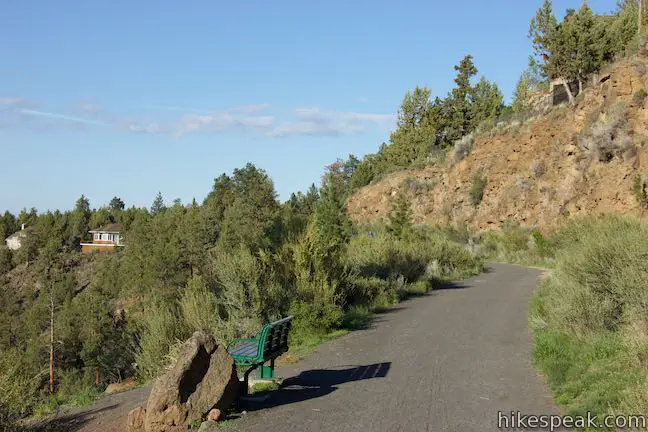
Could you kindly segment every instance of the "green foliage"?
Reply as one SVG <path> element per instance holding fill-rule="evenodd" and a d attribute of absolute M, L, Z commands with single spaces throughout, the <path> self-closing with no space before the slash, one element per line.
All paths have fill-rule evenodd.
<path fill-rule="evenodd" d="M 413 214 L 410 203 L 407 197 L 404 193 L 400 193 L 393 204 L 391 213 L 388 218 L 389 222 L 388 229 L 393 235 L 400 239 L 405 238 L 411 231 L 413 223 Z"/>
<path fill-rule="evenodd" d="M 539 367 L 547 375 L 549 383 L 556 395 L 557 402 L 565 407 L 569 413 L 581 414 L 588 410 L 598 414 L 634 414 L 648 410 L 644 395 L 648 347 L 646 336 L 648 332 L 648 292 L 645 287 L 648 277 L 645 260 L 648 250 L 648 227 L 637 220 L 627 217 L 608 216 L 575 219 L 559 232 L 556 268 L 543 284 L 530 309 L 530 320 L 534 333 L 534 356 Z"/>
<path fill-rule="evenodd" d="M 501 113 L 504 105 L 503 94 L 495 83 L 491 83 L 483 76 L 472 91 L 472 98 L 471 113 L 472 121 L 471 130 L 473 130 L 481 123 L 487 120 L 497 118 Z"/>
<path fill-rule="evenodd" d="M 11 251 L 6 247 L 0 244 L 0 276 L 10 271 L 13 267 L 13 259 Z"/>
<path fill-rule="evenodd" d="M 471 203 L 475 208 L 480 204 L 483 198 L 484 194 L 484 190 L 486 186 L 487 182 L 487 178 L 482 174 L 478 172 L 472 178 L 471 185 L 469 193 Z"/>
<path fill-rule="evenodd" d="M 636 175 L 634 183 L 633 181 L 632 191 L 636 199 L 638 204 L 643 208 L 648 208 L 648 197 L 646 194 L 646 176 Z"/>
<path fill-rule="evenodd" d="M 190 332 L 202 331 L 214 337 L 220 343 L 226 343 L 227 339 L 229 335 L 223 335 L 221 332 L 224 327 L 219 315 L 219 305 L 217 296 L 208 288 L 204 279 L 200 276 L 196 276 L 189 281 L 180 299 L 180 311 L 184 322 Z"/>
<path fill-rule="evenodd" d="M 530 67 L 541 72 L 543 76 L 550 78 L 564 78 L 570 82 L 577 80 L 583 83 L 588 75 L 599 70 L 604 62 L 611 62 L 615 57 L 628 53 L 636 34 L 637 11 L 636 2 L 629 0 L 621 2 L 615 14 L 610 16 L 595 16 L 584 1 L 578 11 L 568 9 L 562 22 L 558 23 L 553 13 L 551 0 L 546 0 L 531 21 L 528 35 L 532 39 L 534 53 L 530 60 Z"/>
<path fill-rule="evenodd" d="M 155 216 L 165 211 L 167 207 L 166 206 L 162 195 L 161 192 L 158 192 L 154 200 L 150 209 L 151 216 Z"/>
<path fill-rule="evenodd" d="M 248 163 L 244 169 L 235 169 L 230 185 L 233 202 L 224 210 L 222 228 L 219 240 L 219 247 L 226 249 L 230 249 L 241 246 L 250 248 L 254 250 L 275 247 L 278 243 L 280 234 L 279 230 L 280 220 L 279 206 L 272 181 L 265 172 Z"/>
<path fill-rule="evenodd" d="M 139 345 L 135 358 L 135 370 L 137 378 L 146 382 L 157 377 L 174 361 L 170 355 L 173 346 L 189 336 L 189 332 L 185 327 L 183 321 L 179 319 L 178 311 L 173 306 L 153 304 L 147 308 L 142 318 Z"/>
<path fill-rule="evenodd" d="M 532 104 L 533 100 L 532 99 L 534 92 L 540 91 L 541 83 L 541 78 L 536 75 L 531 67 L 522 73 L 516 85 L 513 96 L 512 111 L 518 113 L 529 113 L 533 108 Z"/>
<path fill-rule="evenodd" d="M 642 106 L 644 102 L 644 101 L 648 95 L 648 92 L 644 89 L 640 89 L 633 94 L 633 102 L 635 105 Z"/>

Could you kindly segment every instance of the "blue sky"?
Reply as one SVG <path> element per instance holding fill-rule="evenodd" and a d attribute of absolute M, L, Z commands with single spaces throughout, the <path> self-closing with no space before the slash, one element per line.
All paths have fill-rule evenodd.
<path fill-rule="evenodd" d="M 480 74 L 498 83 L 508 100 L 529 55 L 528 23 L 542 0 L 389 1 L 381 2 L 360 0 L 227 2 L 216 0 L 199 0 L 188 2 L 139 0 L 38 2 L 5 0 L 0 35 L 0 211 L 34 207 L 40 210 L 69 208 L 84 193 L 96 208 L 118 195 L 128 205 L 149 206 L 159 190 L 168 202 L 179 197 L 183 202 L 206 197 L 216 176 L 251 162 L 270 173 L 281 200 L 319 180 L 326 165 L 351 153 L 361 156 L 375 151 L 393 128 L 395 114 L 406 91 L 417 85 L 429 86 L 435 95 L 444 96 L 453 85 L 454 66 L 465 54 L 472 53 Z M 589 1 L 595 12 L 611 12 L 616 1 Z M 554 7 L 560 14 L 568 7 L 578 7 L 580 0 L 555 0 Z"/>

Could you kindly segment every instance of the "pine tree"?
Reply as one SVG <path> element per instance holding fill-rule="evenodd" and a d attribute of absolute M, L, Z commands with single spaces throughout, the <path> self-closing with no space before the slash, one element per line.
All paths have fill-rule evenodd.
<path fill-rule="evenodd" d="M 316 246 L 322 257 L 325 268 L 335 274 L 339 265 L 339 260 L 344 249 L 350 237 L 351 232 L 351 222 L 347 214 L 344 203 L 329 175 L 329 176 L 323 183 L 320 193 L 320 198 L 315 208 L 315 236 Z"/>
<path fill-rule="evenodd" d="M 472 122 L 471 129 L 476 128 L 479 124 L 485 120 L 495 118 L 499 116 L 502 110 L 504 104 L 503 95 L 495 83 L 491 83 L 483 76 L 474 88 L 471 96 L 472 102 Z"/>
<path fill-rule="evenodd" d="M 471 55 L 466 55 L 459 64 L 454 67 L 457 72 L 455 79 L 456 86 L 451 93 L 451 105 L 452 109 L 448 134 L 449 139 L 453 142 L 459 139 L 470 132 L 473 123 L 472 118 L 472 103 L 471 96 L 474 92 L 470 82 L 471 78 L 476 75 L 478 71 L 473 63 L 473 59 Z"/>
<path fill-rule="evenodd" d="M 513 96 L 512 108 L 514 112 L 527 112 L 532 108 L 531 103 L 531 98 L 534 90 L 532 82 L 530 78 L 530 70 L 525 70 L 521 75 L 516 85 Z"/>
<path fill-rule="evenodd" d="M 156 196 L 150 209 L 150 211 L 151 215 L 155 216 L 165 211 L 167 209 L 166 208 L 163 197 L 161 193 L 162 192 L 158 192 Z"/>
<path fill-rule="evenodd" d="M 544 0 L 542 7 L 537 10 L 535 17 L 531 20 L 529 28 L 528 37 L 532 40 L 533 50 L 533 54 L 530 58 L 530 66 L 541 71 L 544 76 L 550 78 L 556 75 L 552 69 L 553 63 L 553 53 L 555 41 L 555 34 L 557 26 L 557 21 L 554 15 L 551 0 Z"/>
<path fill-rule="evenodd" d="M 413 214 L 411 208 L 410 203 L 405 194 L 402 191 L 397 197 L 392 207 L 392 211 L 388 217 L 388 230 L 399 239 L 405 238 L 411 231 L 413 223 Z"/>
<path fill-rule="evenodd" d="M 109 209 L 112 213 L 116 213 L 124 210 L 125 206 L 124 202 L 119 197 L 115 196 L 111 200 L 109 204 Z"/>

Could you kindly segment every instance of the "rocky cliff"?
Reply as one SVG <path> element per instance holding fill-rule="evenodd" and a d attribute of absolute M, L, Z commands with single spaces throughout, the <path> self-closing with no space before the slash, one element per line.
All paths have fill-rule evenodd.
<path fill-rule="evenodd" d="M 648 72 L 648 52 L 644 49 L 634 57 L 617 62 L 601 72 L 592 85 L 579 96 L 576 106 L 559 106 L 535 116 L 481 128 L 474 136 L 462 140 L 443 162 L 427 168 L 393 173 L 359 190 L 348 202 L 349 213 L 358 222 L 372 222 L 386 218 L 396 194 L 402 191 L 410 198 L 416 223 L 467 225 L 475 231 L 498 228 L 507 220 L 548 229 L 566 218 L 578 215 L 608 213 L 633 213 L 643 216 L 639 195 L 632 189 L 638 177 L 648 173 Z M 486 179 L 482 201 L 475 205 L 470 192 L 477 176 Z"/>

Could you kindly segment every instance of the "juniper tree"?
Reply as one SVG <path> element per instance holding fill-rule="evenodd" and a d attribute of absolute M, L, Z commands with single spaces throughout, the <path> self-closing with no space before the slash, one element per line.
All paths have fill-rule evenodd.
<path fill-rule="evenodd" d="M 473 92 L 473 88 L 471 85 L 471 78 L 476 75 L 478 71 L 473 63 L 473 59 L 471 55 L 466 55 L 459 64 L 454 67 L 457 74 L 454 80 L 456 86 L 451 92 L 451 110 L 450 125 L 448 133 L 449 139 L 453 142 L 459 139 L 470 132 L 472 123 L 472 111 L 471 107 L 472 103 L 471 96 Z"/>
<path fill-rule="evenodd" d="M 401 192 L 393 203 L 392 210 L 388 217 L 388 230 L 399 239 L 403 239 L 411 232 L 413 221 L 413 215 L 410 203 L 405 193 Z"/>

